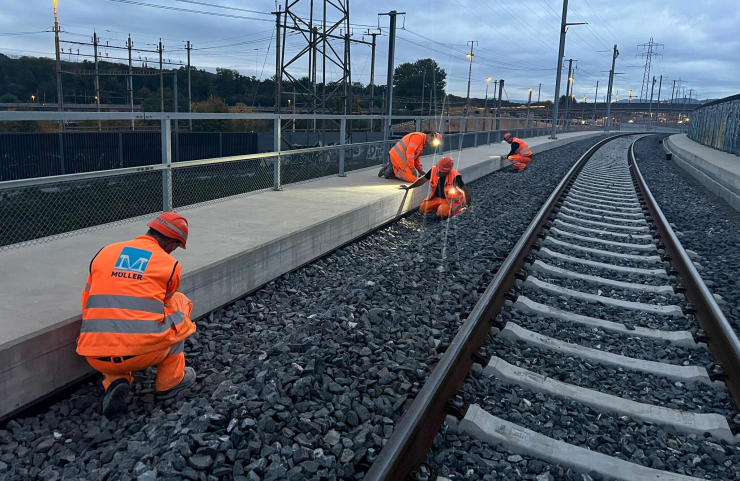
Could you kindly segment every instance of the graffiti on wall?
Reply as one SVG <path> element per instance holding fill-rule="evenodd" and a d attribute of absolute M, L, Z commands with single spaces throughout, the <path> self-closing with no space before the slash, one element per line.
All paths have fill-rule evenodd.
<path fill-rule="evenodd" d="M 693 112 L 690 122 L 688 133 L 689 138 L 702 144 L 720 150 L 740 156 L 740 98 L 736 96 L 700 108 Z"/>

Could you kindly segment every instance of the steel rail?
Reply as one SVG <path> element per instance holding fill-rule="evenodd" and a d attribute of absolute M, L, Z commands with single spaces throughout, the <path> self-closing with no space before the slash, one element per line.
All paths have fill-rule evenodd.
<path fill-rule="evenodd" d="M 679 240 L 652 194 L 639 169 L 634 154 L 634 141 L 630 146 L 628 156 L 631 171 L 634 181 L 640 192 L 662 242 L 681 283 L 687 290 L 685 295 L 696 311 L 695 316 L 699 325 L 709 336 L 708 346 L 722 368 L 727 386 L 736 404 L 740 408 L 740 341 L 708 288 L 697 270 L 693 262 Z"/>
<path fill-rule="evenodd" d="M 524 266 L 525 260 L 548 218 L 565 191 L 587 160 L 591 158 L 598 149 L 608 142 L 635 133 L 622 133 L 599 141 L 578 159 L 550 195 L 502 264 L 491 282 L 454 338 L 407 411 L 401 418 L 388 441 L 370 467 L 364 478 L 365 481 L 404 480 L 419 465 L 424 462 L 434 440 L 448 413 L 448 405 L 456 396 L 473 364 L 474 354 L 483 344 L 492 328 L 492 324 L 504 304 L 506 293 L 515 285 L 516 275 Z"/>

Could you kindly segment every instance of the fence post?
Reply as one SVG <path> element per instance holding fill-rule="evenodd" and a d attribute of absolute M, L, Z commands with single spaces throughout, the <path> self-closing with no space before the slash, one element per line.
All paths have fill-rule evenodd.
<path fill-rule="evenodd" d="M 345 148 L 344 148 L 346 140 L 346 117 L 343 116 L 340 121 L 340 141 L 339 164 L 339 177 L 346 177 L 345 170 Z"/>
<path fill-rule="evenodd" d="M 273 189 L 278 191 L 282 190 L 281 179 L 280 177 L 281 173 L 281 154 L 280 156 L 282 139 L 281 138 L 281 120 L 279 116 L 274 119 L 274 147 L 276 154 L 276 158 L 274 162 L 274 184 Z"/>
<path fill-rule="evenodd" d="M 476 118 L 475 123 L 475 133 L 474 142 L 476 149 L 478 146 L 478 138 L 479 124 L 479 120 L 480 119 Z"/>
<path fill-rule="evenodd" d="M 459 132 L 459 140 L 458 151 L 460 151 L 463 149 L 463 145 L 465 136 L 465 132 L 464 134 L 463 129 L 464 127 L 466 132 L 467 126 L 467 120 L 466 118 L 464 123 L 463 120 L 459 120 L 458 128 Z M 465 124 L 463 128 L 463 124 L 463 123 Z"/>
<path fill-rule="evenodd" d="M 391 116 L 387 116 L 384 120 L 383 152 L 383 166 L 387 165 L 390 161 L 390 152 L 389 142 L 391 134 Z"/>
<path fill-rule="evenodd" d="M 417 118 L 416 120 L 415 118 L 415 130 L 418 132 L 422 131 L 422 122 L 421 118 Z"/>
<path fill-rule="evenodd" d="M 444 153 L 444 147 L 445 147 L 444 143 L 445 123 L 444 116 L 443 116 L 440 123 L 440 135 L 441 133 L 443 139 L 442 143 L 439 147 L 440 151 L 440 153 Z"/>
<path fill-rule="evenodd" d="M 223 157 L 223 133 L 221 132 L 219 132 L 219 157 Z"/>
<path fill-rule="evenodd" d="M 122 132 L 118 132 L 118 141 L 119 153 L 118 151 L 119 157 L 119 168 L 123 168 L 124 167 L 123 148 L 123 137 Z"/>
<path fill-rule="evenodd" d="M 65 163 L 64 140 L 64 136 L 63 132 L 60 131 L 58 134 L 59 145 L 60 159 L 60 170 L 61 175 L 67 174 L 66 173 Z"/>
<path fill-rule="evenodd" d="M 491 119 L 492 120 L 488 120 L 487 133 L 487 145 L 490 145 L 491 141 L 491 135 L 493 120 Z"/>
<path fill-rule="evenodd" d="M 162 171 L 163 212 L 172 211 L 173 204 L 172 201 L 172 172 L 171 168 L 172 162 L 172 150 L 171 123 L 171 119 L 161 119 L 161 136 L 162 158 L 162 164 L 166 167 Z"/>

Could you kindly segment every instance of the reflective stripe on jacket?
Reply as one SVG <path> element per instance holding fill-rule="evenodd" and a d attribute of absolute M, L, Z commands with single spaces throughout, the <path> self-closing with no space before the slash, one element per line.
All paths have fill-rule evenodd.
<path fill-rule="evenodd" d="M 426 134 L 419 132 L 414 132 L 404 136 L 401 140 L 397 142 L 389 152 L 391 157 L 409 165 L 409 166 L 421 171 L 421 166 L 420 157 L 426 144 Z"/>
<path fill-rule="evenodd" d="M 82 325 L 77 347 L 78 354 L 85 356 L 124 356 L 144 354 L 167 348 L 185 339 L 196 330 L 190 318 L 192 303 L 184 296 L 173 296 L 179 287 L 181 268 L 178 262 L 161 248 L 154 238 L 147 236 L 141 236 L 133 240 L 110 245 L 102 249 L 91 262 L 87 285 L 82 294 Z"/>
<path fill-rule="evenodd" d="M 532 155 L 531 149 L 529 147 L 524 141 L 520 139 L 515 137 L 512 141 L 518 143 L 519 147 L 515 153 L 515 155 L 530 156 Z"/>
<path fill-rule="evenodd" d="M 444 190 L 446 199 L 450 207 L 450 217 L 454 216 L 458 211 L 464 207 L 465 203 L 465 196 L 463 191 L 455 186 L 454 183 L 455 178 L 461 174 L 457 171 L 452 169 L 446 174 Z M 428 200 L 434 198 L 436 192 L 439 180 L 438 169 L 436 165 L 431 170 L 430 178 L 431 186 L 431 192 L 427 199 Z"/>

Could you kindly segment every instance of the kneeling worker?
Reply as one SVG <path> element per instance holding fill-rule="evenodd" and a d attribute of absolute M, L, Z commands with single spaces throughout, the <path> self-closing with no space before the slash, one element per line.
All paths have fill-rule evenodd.
<path fill-rule="evenodd" d="M 428 172 L 409 186 L 401 185 L 400 189 L 409 190 L 431 182 L 430 194 L 421 204 L 420 211 L 425 214 L 435 214 L 441 218 L 453 217 L 470 205 L 472 198 L 469 188 L 465 185 L 459 172 L 453 169 L 454 161 L 449 157 L 444 157 Z"/>
<path fill-rule="evenodd" d="M 442 141 L 442 135 L 438 132 L 431 132 L 428 134 L 420 132 L 414 132 L 408 134 L 395 144 L 393 148 L 389 151 L 390 157 L 390 163 L 382 168 L 378 175 L 387 179 L 397 178 L 407 182 L 411 182 L 415 181 L 417 177 L 416 172 L 420 177 L 425 174 L 421 167 L 420 157 L 425 147 L 429 145 L 436 147 L 440 145 Z"/>
<path fill-rule="evenodd" d="M 523 170 L 532 159 L 532 154 L 531 150 L 525 142 L 517 137 L 513 137 L 509 132 L 504 135 L 504 140 L 511 145 L 511 151 L 503 158 L 509 160 L 513 165 L 514 170 L 519 171 Z"/>
<path fill-rule="evenodd" d="M 110 418 L 127 412 L 126 398 L 133 380 L 131 373 L 144 370 L 151 366 L 157 365 L 156 391 L 159 399 L 171 398 L 194 383 L 196 375 L 192 367 L 185 367 L 184 340 L 196 331 L 196 327 L 190 318 L 193 304 L 184 294 L 177 292 L 180 285 L 181 266 L 170 254 L 179 247 L 185 249 L 188 233 L 188 224 L 185 218 L 174 212 L 164 212 L 148 223 L 149 230 L 146 234 L 129 241 L 112 244 L 101 249 L 91 262 L 86 286 L 82 294 L 82 319 L 81 332 L 77 342 L 77 353 L 86 357 L 90 365 L 105 376 L 103 383 L 105 394 L 103 401 L 103 414 Z"/>

